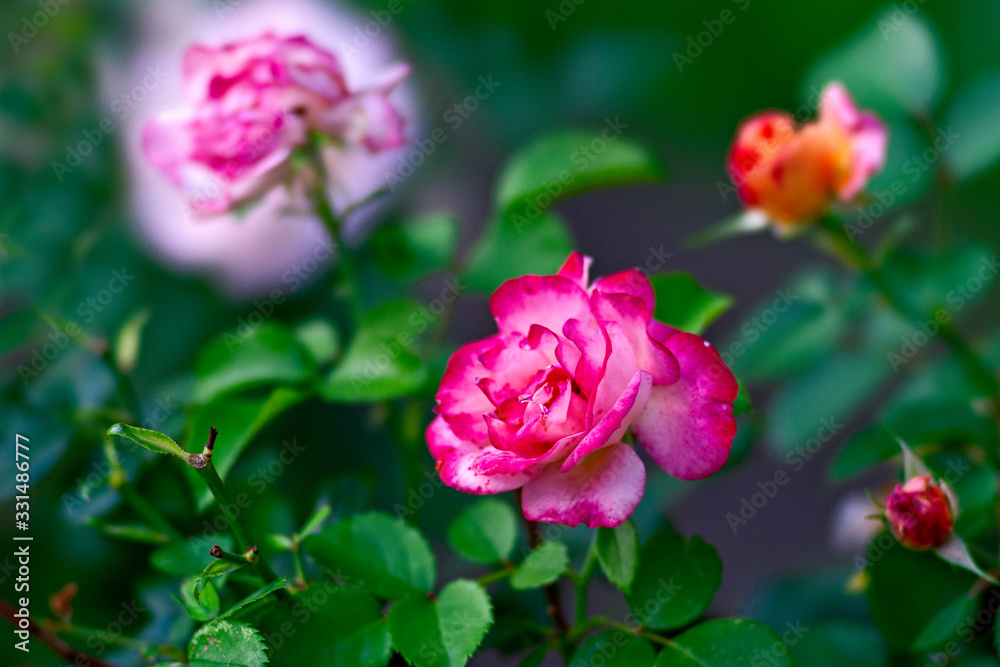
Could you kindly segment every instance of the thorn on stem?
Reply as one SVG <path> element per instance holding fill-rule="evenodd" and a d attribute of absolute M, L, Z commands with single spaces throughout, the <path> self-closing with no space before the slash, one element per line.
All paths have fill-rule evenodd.
<path fill-rule="evenodd" d="M 210 427 L 209 437 L 204 447 L 203 456 L 209 459 L 211 458 L 215 441 L 219 431 L 214 427 Z"/>

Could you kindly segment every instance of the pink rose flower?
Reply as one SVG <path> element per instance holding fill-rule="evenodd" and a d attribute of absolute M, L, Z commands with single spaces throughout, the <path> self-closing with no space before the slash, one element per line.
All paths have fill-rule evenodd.
<path fill-rule="evenodd" d="M 951 537 L 954 526 L 954 515 L 951 500 L 946 490 L 928 475 L 920 475 L 909 479 L 905 484 L 896 486 L 886 501 L 885 514 L 891 530 L 901 544 L 913 550 L 926 550 L 940 547 Z"/>
<path fill-rule="evenodd" d="M 360 145 L 373 154 L 404 145 L 403 117 L 386 98 L 410 71 L 407 65 L 394 66 L 361 88 L 351 88 L 335 55 L 314 45 L 306 36 L 279 37 L 267 32 L 258 37 L 214 47 L 195 45 L 186 52 L 183 64 L 183 86 L 188 106 L 161 114 L 144 127 L 143 146 L 148 159 L 189 196 L 192 207 L 200 213 L 219 213 L 261 195 L 287 179 L 293 154 L 308 143 L 311 132 L 319 132 L 338 145 Z"/>
<path fill-rule="evenodd" d="M 869 179 L 884 166 L 889 133 L 877 115 L 859 110 L 842 84 L 833 81 L 824 88 L 819 104 L 819 119 L 797 128 L 791 114 L 772 111 L 757 114 L 742 123 L 729 155 L 728 168 L 742 201 L 750 208 L 762 211 L 779 226 L 799 225 L 811 222 L 826 211 L 833 200 L 850 203 L 863 190 Z"/>
<path fill-rule="evenodd" d="M 465 493 L 492 494 L 523 487 L 522 504 L 526 519 L 571 525 L 618 526 L 632 514 L 644 493 L 646 473 L 638 454 L 622 439 L 630 428 L 655 462 L 673 476 L 689 481 L 713 474 L 726 463 L 736 428 L 732 410 L 738 384 L 718 354 L 704 339 L 653 320 L 654 294 L 647 277 L 634 269 L 588 282 L 589 258 L 574 252 L 555 276 L 525 276 L 507 281 L 497 289 L 489 302 L 500 333 L 460 348 L 449 360 L 437 397 L 437 416 L 427 430 L 427 440 L 444 483 Z"/>

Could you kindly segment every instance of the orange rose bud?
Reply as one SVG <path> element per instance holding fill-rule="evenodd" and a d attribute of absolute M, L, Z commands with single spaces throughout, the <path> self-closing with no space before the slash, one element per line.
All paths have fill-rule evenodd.
<path fill-rule="evenodd" d="M 833 82 L 823 90 L 819 105 L 819 118 L 796 128 L 793 117 L 783 112 L 762 112 L 742 123 L 729 155 L 728 168 L 742 201 L 750 208 L 764 212 L 778 227 L 789 227 L 810 223 L 825 212 L 834 200 L 849 202 L 862 190 L 871 176 L 883 167 L 887 144 L 887 132 L 882 122 L 872 114 L 859 111 L 843 86 Z"/>
<path fill-rule="evenodd" d="M 910 549 L 923 550 L 938 548 L 948 541 L 953 532 L 954 518 L 951 500 L 947 492 L 927 474 L 911 478 L 903 485 L 897 485 L 886 500 L 885 514 L 891 529 L 898 541 Z"/>

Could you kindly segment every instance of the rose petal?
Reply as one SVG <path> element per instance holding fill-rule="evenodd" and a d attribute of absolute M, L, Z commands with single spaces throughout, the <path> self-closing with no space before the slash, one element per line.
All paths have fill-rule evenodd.
<path fill-rule="evenodd" d="M 523 487 L 522 504 L 524 515 L 528 520 L 550 522 L 573 526 L 584 523 L 589 527 L 615 527 L 626 521 L 638 505 L 644 492 L 646 475 L 641 459 L 628 445 L 617 444 L 602 448 L 586 457 L 568 473 L 560 472 L 557 464 L 550 465 L 539 472 Z"/>
<path fill-rule="evenodd" d="M 645 274 L 637 269 L 632 269 L 597 279 L 589 292 L 599 291 L 608 294 L 629 294 L 641 299 L 649 313 L 653 313 L 655 309 L 655 294 L 651 284 Z"/>
<path fill-rule="evenodd" d="M 495 291 L 490 300 L 490 309 L 502 333 L 518 332 L 526 335 L 533 325 L 538 325 L 555 332 L 562 332 L 564 323 L 570 319 L 576 319 L 586 324 L 595 322 L 586 292 L 570 279 L 558 276 L 537 276 L 529 275 L 506 281 Z"/>
<path fill-rule="evenodd" d="M 634 376 L 611 410 L 602 417 L 589 431 L 577 447 L 570 453 L 561 466 L 561 472 L 566 472 L 578 464 L 583 457 L 604 446 L 619 443 L 632 422 L 646 407 L 653 384 L 651 375 L 644 371 L 639 371 Z"/>
<path fill-rule="evenodd" d="M 680 380 L 673 385 L 653 388 L 646 409 L 632 424 L 632 430 L 657 464 L 670 474 L 682 480 L 700 479 L 714 473 L 726 463 L 736 430 L 732 404 L 738 392 L 737 382 L 717 352 L 706 342 L 694 334 L 678 333 L 667 339 L 666 344 L 679 361 L 681 371 Z"/>
<path fill-rule="evenodd" d="M 484 474 L 476 470 L 474 463 L 492 448 L 463 440 L 457 436 L 442 418 L 438 417 L 431 423 L 426 432 L 426 437 L 431 454 L 438 461 L 438 471 L 442 480 L 446 485 L 461 491 L 474 494 L 494 494 L 522 487 L 534 474 L 535 470 L 520 470 L 509 473 L 496 473 Z"/>
<path fill-rule="evenodd" d="M 610 294 L 594 291 L 591 296 L 592 309 L 596 317 L 602 322 L 613 321 L 618 323 L 628 338 L 635 355 L 638 367 L 652 374 L 654 384 L 659 386 L 675 383 L 679 376 L 678 362 L 665 346 L 653 338 L 649 331 L 650 313 L 645 304 L 639 297 L 624 293 Z"/>
<path fill-rule="evenodd" d="M 578 252 L 574 251 L 569 256 L 566 261 L 556 274 L 569 279 L 585 290 L 588 290 L 589 272 L 593 259 Z"/>

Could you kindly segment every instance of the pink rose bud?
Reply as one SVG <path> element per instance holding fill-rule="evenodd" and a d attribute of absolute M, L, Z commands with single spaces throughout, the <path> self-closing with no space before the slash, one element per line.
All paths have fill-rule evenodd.
<path fill-rule="evenodd" d="M 450 358 L 437 395 L 437 417 L 426 430 L 429 447 L 444 484 L 468 493 L 491 494 L 522 488 L 522 509 L 527 519 L 571 525 L 616 527 L 630 517 L 644 493 L 646 475 L 642 459 L 623 438 L 630 428 L 655 463 L 675 477 L 686 480 L 701 479 L 719 470 L 727 461 L 736 429 L 732 410 L 738 384 L 718 353 L 703 339 L 654 320 L 655 294 L 644 272 L 629 270 L 589 282 L 589 258 L 573 252 L 556 276 L 529 275 L 507 281 L 495 291 L 489 304 L 500 332 L 462 347 Z"/>
<path fill-rule="evenodd" d="M 952 504 L 947 492 L 927 474 L 911 478 L 904 484 L 896 486 L 886 501 L 885 513 L 894 536 L 906 547 L 916 550 L 934 549 L 943 545 L 952 534 L 954 521 Z"/>
<path fill-rule="evenodd" d="M 818 119 L 797 128 L 791 115 L 783 112 L 764 112 L 751 117 L 740 126 L 728 158 L 728 169 L 742 201 L 750 208 L 763 212 L 779 227 L 807 224 L 825 213 L 834 200 L 849 203 L 862 191 L 869 179 L 884 166 L 888 137 L 884 123 L 873 114 L 859 111 L 843 85 L 835 82 L 826 86 L 820 98 Z"/>
<path fill-rule="evenodd" d="M 267 32 L 257 37 L 214 47 L 195 45 L 186 52 L 183 64 L 183 82 L 187 106 L 161 114 L 144 127 L 143 146 L 148 159 L 188 195 L 193 209 L 205 213 L 219 213 L 259 196 L 288 178 L 294 152 L 307 144 L 311 132 L 322 134 L 338 145 L 359 145 L 373 153 L 396 148 L 404 144 L 403 119 L 387 97 L 409 72 L 408 65 L 397 66 L 359 87 L 349 86 L 338 58 L 301 35 L 283 38 Z"/>

